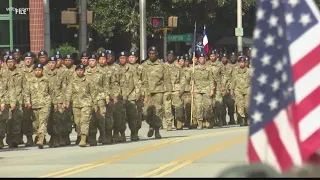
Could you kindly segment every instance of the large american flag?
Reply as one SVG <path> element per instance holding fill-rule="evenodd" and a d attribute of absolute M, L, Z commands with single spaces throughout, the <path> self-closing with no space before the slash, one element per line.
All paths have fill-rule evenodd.
<path fill-rule="evenodd" d="M 252 71 L 250 106 L 249 110 L 250 118 L 250 129 L 248 145 L 248 157 L 250 163 L 261 162 L 271 165 L 280 172 L 283 172 L 294 166 L 301 165 L 310 159 L 320 147 L 320 22 L 320 15 L 317 5 L 311 0 L 257 0 L 256 25 L 254 32 L 254 40 L 252 52 L 253 73 Z"/>

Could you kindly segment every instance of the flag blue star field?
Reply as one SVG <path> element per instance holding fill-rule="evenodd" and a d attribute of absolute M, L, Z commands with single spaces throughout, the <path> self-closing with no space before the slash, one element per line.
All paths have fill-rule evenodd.
<path fill-rule="evenodd" d="M 251 88 L 249 114 L 250 122 L 248 148 L 248 158 L 250 163 L 262 162 L 271 165 L 280 172 L 283 172 L 294 166 L 301 165 L 312 158 L 320 146 L 320 31 L 320 15 L 319 10 L 313 0 L 257 0 L 256 21 L 256 26 L 253 33 L 254 38 L 252 52 L 252 66 L 253 70 L 251 78 Z"/>

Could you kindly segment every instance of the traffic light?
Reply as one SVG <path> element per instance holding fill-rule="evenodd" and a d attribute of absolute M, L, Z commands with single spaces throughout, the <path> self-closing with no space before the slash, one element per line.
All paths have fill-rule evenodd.
<path fill-rule="evenodd" d="M 164 26 L 164 18 L 160 17 L 153 17 L 152 19 L 152 23 L 151 21 L 153 28 L 163 28 Z"/>

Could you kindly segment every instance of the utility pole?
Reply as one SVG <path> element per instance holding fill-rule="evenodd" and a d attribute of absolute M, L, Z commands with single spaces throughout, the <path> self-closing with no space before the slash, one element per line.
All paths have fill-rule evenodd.
<path fill-rule="evenodd" d="M 80 24 L 79 33 L 79 49 L 80 53 L 83 52 L 85 52 L 87 49 L 87 43 L 88 39 L 87 34 L 87 5 L 86 0 L 79 0 L 79 7 L 80 21 L 79 26 Z"/>
<path fill-rule="evenodd" d="M 236 30 L 237 42 L 238 50 L 238 54 L 240 51 L 241 53 L 243 49 L 242 40 L 243 33 L 242 22 L 242 0 L 237 0 L 237 26 L 238 32 L 237 34 L 237 30 Z"/>
<path fill-rule="evenodd" d="M 140 23 L 140 60 L 145 60 L 147 57 L 147 30 L 146 13 L 146 0 L 139 0 L 139 5 Z"/>
<path fill-rule="evenodd" d="M 168 28 L 164 28 L 163 31 L 163 60 L 166 61 L 167 59 L 166 60 L 167 52 L 167 34 Z"/>
<path fill-rule="evenodd" d="M 44 4 L 44 48 L 50 56 L 51 47 L 50 32 L 50 9 L 49 0 L 43 0 Z"/>

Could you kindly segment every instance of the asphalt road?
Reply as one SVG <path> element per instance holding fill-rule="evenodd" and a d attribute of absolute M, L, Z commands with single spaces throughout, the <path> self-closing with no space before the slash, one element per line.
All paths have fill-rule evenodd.
<path fill-rule="evenodd" d="M 248 128 L 236 126 L 227 126 L 223 128 L 198 130 L 184 130 L 178 131 L 174 130 L 170 132 L 163 130 L 161 132 L 163 138 L 159 140 L 146 137 L 148 127 L 145 121 L 139 133 L 140 138 L 140 142 L 130 142 L 130 137 L 128 136 L 126 143 L 82 148 L 75 146 L 56 148 L 50 148 L 46 146 L 41 150 L 36 147 L 30 147 L 26 148 L 22 145 L 17 149 L 12 150 L 7 148 L 0 150 L 0 177 L 214 177 L 225 168 L 238 164 L 246 164 L 246 143 Z M 72 140 L 75 141 L 76 137 L 76 133 L 72 133 Z"/>

